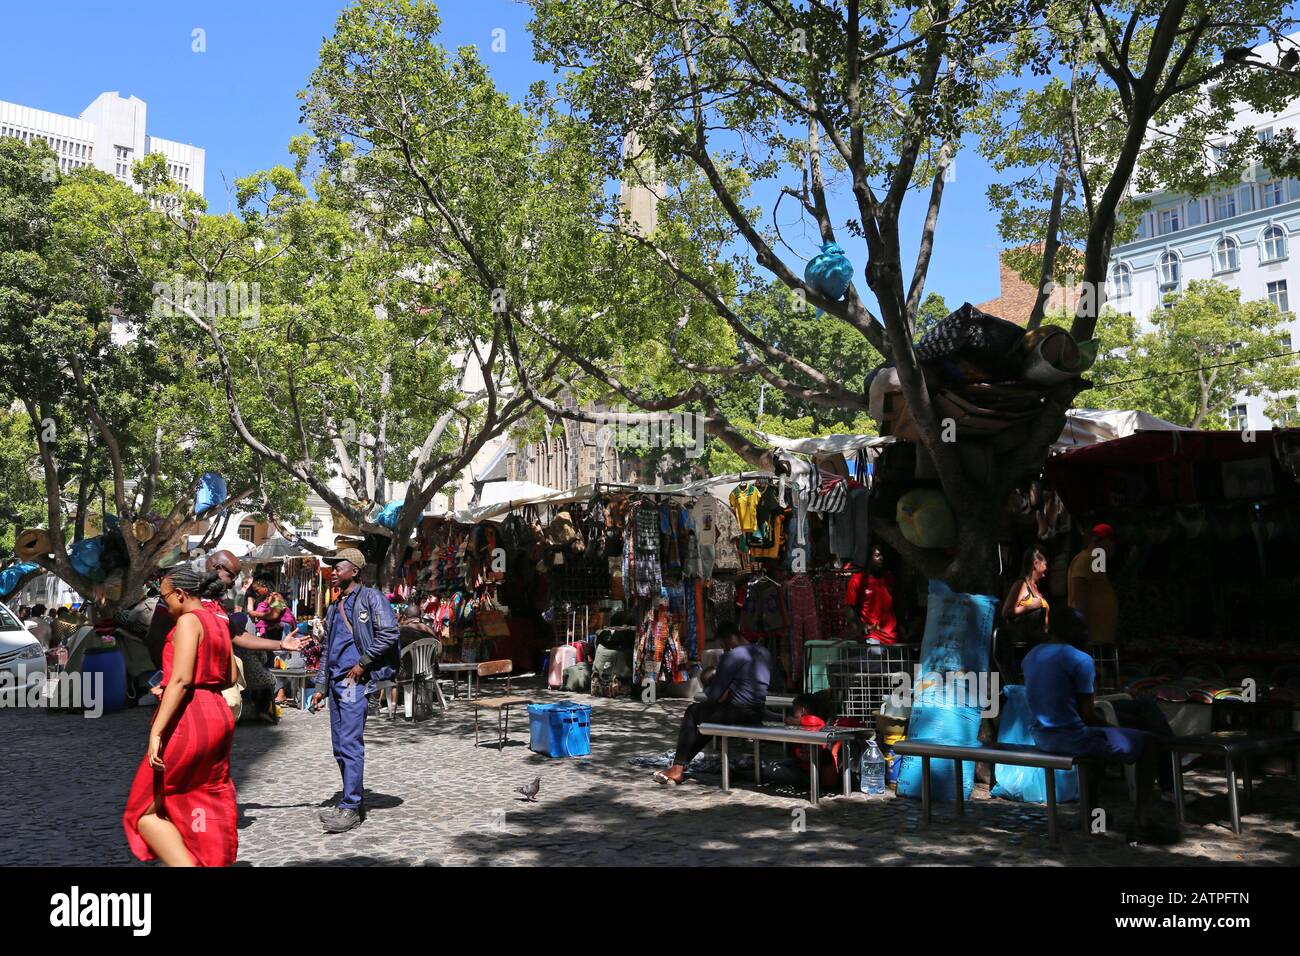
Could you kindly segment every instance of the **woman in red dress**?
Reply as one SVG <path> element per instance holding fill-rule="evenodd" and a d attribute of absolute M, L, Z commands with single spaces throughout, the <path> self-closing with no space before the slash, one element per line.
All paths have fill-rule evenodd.
<path fill-rule="evenodd" d="M 163 691 L 150 729 L 148 750 L 135 775 L 122 821 L 131 852 L 141 860 L 159 859 L 168 866 L 223 866 L 235 863 L 237 851 L 237 812 L 235 788 L 229 775 L 229 759 L 234 729 L 234 717 L 221 692 L 235 681 L 229 632 L 201 602 L 204 579 L 188 564 L 170 568 L 162 582 L 161 597 L 177 624 L 169 634 L 163 652 Z"/>

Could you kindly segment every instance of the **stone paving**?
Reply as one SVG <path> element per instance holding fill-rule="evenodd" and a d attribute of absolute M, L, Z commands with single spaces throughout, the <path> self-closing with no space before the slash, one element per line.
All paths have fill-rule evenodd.
<path fill-rule="evenodd" d="M 702 776 L 676 788 L 658 786 L 628 758 L 669 750 L 685 702 L 669 700 L 656 705 L 580 697 L 594 706 L 592 756 L 550 761 L 527 750 L 527 717 L 512 720 L 512 745 L 502 750 L 473 747 L 472 709 L 454 701 L 448 713 L 410 723 L 371 717 L 367 727 L 367 823 L 350 833 L 334 836 L 320 832 L 317 809 L 339 793 L 339 776 L 330 751 L 328 716 L 288 710 L 278 726 L 240 724 L 231 761 L 240 801 L 240 864 L 633 865 L 810 864 L 1128 866 L 1207 864 L 1296 865 L 1300 860 L 1300 800 L 1289 777 L 1259 780 L 1239 838 L 1229 831 L 1222 773 L 1209 768 L 1187 772 L 1188 788 L 1202 797 L 1189 808 L 1184 840 L 1173 847 L 1130 847 L 1121 836 L 1127 815 L 1122 781 L 1109 781 L 1105 799 L 1117 820 L 1110 833 L 1088 836 L 1078 831 L 1075 808 L 1061 810 L 1062 843 L 1050 846 L 1044 808 L 998 800 L 970 801 L 964 821 L 956 823 L 951 805 L 936 806 L 933 825 L 921 830 L 919 802 L 905 798 L 832 795 L 813 810 L 795 789 L 755 788 L 747 771 L 732 771 L 733 791 L 721 793 L 716 776 Z M 150 709 L 139 708 L 97 720 L 28 710 L 0 710 L 0 756 L 6 812 L 0 839 L 0 865 L 134 865 L 121 832 L 120 817 L 129 783 L 145 746 Z M 531 804 L 512 791 L 540 775 L 540 800 Z M 540 701 L 564 697 L 525 681 L 517 690 Z M 486 714 L 487 737 L 495 731 L 495 717 Z"/>

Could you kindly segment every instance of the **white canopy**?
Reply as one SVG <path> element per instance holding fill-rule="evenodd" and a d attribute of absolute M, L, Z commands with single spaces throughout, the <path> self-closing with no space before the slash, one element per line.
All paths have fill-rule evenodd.
<path fill-rule="evenodd" d="M 1138 432 L 1186 430 L 1186 428 L 1145 412 L 1128 410 L 1070 409 L 1060 438 L 1051 446 L 1054 453 L 1125 437 Z M 863 448 L 878 449 L 896 440 L 892 437 L 863 434 L 834 434 L 798 439 L 793 439 L 760 432 L 759 438 L 776 449 L 807 456 L 850 453 Z"/>
<path fill-rule="evenodd" d="M 485 483 L 479 497 L 478 507 L 483 508 L 515 500 L 526 501 L 559 493 L 556 489 L 523 480 L 499 480 Z"/>
<path fill-rule="evenodd" d="M 1191 430 L 1145 412 L 1133 410 L 1072 409 L 1068 414 L 1066 424 L 1060 437 L 1052 446 L 1053 453 L 1059 453 L 1077 448 L 1126 437 L 1139 432 Z"/>

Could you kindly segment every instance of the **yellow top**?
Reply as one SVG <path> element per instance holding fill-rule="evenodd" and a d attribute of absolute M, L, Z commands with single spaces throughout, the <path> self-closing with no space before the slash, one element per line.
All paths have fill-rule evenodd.
<path fill-rule="evenodd" d="M 754 532 L 757 528 L 757 508 L 761 495 L 761 490 L 754 484 L 743 484 L 737 486 L 731 493 L 728 500 L 736 516 L 741 534 Z"/>
<path fill-rule="evenodd" d="M 1098 570 L 1105 555 L 1086 548 L 1073 558 L 1069 566 L 1068 577 L 1068 600 L 1071 607 L 1077 607 L 1083 611 L 1087 624 L 1089 640 L 1095 643 L 1114 643 L 1116 639 L 1118 610 L 1118 603 L 1110 578 L 1104 570 Z M 1080 606 L 1077 585 L 1078 580 L 1085 582 L 1087 589 L 1086 606 Z"/>

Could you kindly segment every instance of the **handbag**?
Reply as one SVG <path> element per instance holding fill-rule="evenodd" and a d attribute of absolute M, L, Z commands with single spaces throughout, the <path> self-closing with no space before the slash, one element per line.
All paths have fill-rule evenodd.
<path fill-rule="evenodd" d="M 236 673 L 235 683 L 222 691 L 222 695 L 230 709 L 236 722 L 241 718 L 243 700 L 242 693 L 247 686 L 246 678 L 242 659 L 235 655 L 232 648 L 232 657 L 235 665 Z"/>

